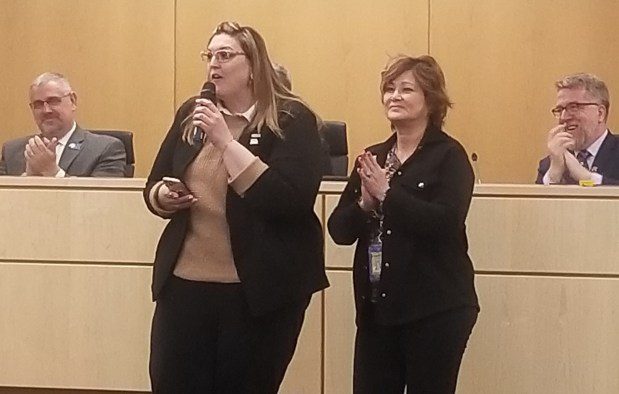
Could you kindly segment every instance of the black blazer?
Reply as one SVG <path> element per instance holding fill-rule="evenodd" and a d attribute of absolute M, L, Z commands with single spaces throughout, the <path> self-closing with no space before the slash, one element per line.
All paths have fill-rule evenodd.
<path fill-rule="evenodd" d="M 284 137 L 280 138 L 266 128 L 261 131 L 258 145 L 249 145 L 250 135 L 257 131 L 246 129 L 238 140 L 269 166 L 242 197 L 229 187 L 226 199 L 226 213 L 235 265 L 251 311 L 255 316 L 266 313 L 289 303 L 306 299 L 313 293 L 327 287 L 328 283 L 324 269 L 324 257 L 322 228 L 313 208 L 321 180 L 320 163 L 321 151 L 315 116 L 304 106 L 298 103 L 289 103 L 280 113 L 279 121 Z M 199 142 L 191 146 L 181 140 L 182 130 L 181 122 L 192 110 L 195 97 L 185 102 L 178 110 L 174 121 L 158 153 L 144 191 L 144 196 L 149 209 L 156 214 L 148 198 L 151 189 L 164 175 L 183 179 L 185 170 L 203 146 Z M 185 238 L 190 210 L 176 212 L 163 232 L 158 245 L 154 264 L 152 288 L 153 300 L 158 298 L 171 274 Z M 208 245 L 204 245 L 204 251 L 208 254 Z"/>
<path fill-rule="evenodd" d="M 357 326 L 371 320 L 384 325 L 404 324 L 438 312 L 464 306 L 478 307 L 472 263 L 467 253 L 468 247 L 465 231 L 465 222 L 472 196 L 474 177 L 466 152 L 458 142 L 439 129 L 428 128 L 416 151 L 400 168 L 394 175 L 384 201 L 383 254 L 379 301 L 372 307 L 368 300 L 370 292 L 368 269 L 369 216 L 357 204 L 360 193 L 360 179 L 355 168 L 337 206 L 328 221 L 329 232 L 336 243 L 349 245 L 357 241 L 353 272 L 355 299 L 357 310 Z M 388 152 L 397 139 L 394 133 L 387 141 L 367 149 L 377 155 L 377 161 L 383 167 Z"/>
<path fill-rule="evenodd" d="M 610 133 L 610 130 L 600 147 L 600 148 L 592 164 L 592 169 L 597 168 L 595 171 L 603 176 L 602 181 L 602 185 L 619 185 L 619 136 Z M 543 184 L 543 178 L 550 166 L 550 160 L 549 156 L 547 156 L 539 162 L 536 184 Z M 577 184 L 577 182 L 566 176 L 569 184 Z"/>

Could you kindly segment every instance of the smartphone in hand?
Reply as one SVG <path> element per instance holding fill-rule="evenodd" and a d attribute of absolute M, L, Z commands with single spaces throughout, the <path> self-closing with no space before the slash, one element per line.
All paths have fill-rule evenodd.
<path fill-rule="evenodd" d="M 183 196 L 191 193 L 184 183 L 180 180 L 176 178 L 170 177 L 163 177 L 162 180 L 169 190 L 175 192 L 180 196 Z"/>

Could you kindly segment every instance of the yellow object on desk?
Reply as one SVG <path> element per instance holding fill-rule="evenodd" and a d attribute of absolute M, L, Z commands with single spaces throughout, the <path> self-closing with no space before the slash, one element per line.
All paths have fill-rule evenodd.
<path fill-rule="evenodd" d="M 593 180 L 580 180 L 579 183 L 580 186 L 587 187 L 591 187 L 595 186 L 595 184 Z"/>

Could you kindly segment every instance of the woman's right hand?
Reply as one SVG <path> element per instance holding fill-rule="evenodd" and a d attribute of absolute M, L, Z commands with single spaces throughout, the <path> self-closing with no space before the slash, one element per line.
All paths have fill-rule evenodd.
<path fill-rule="evenodd" d="M 386 171 L 377 163 L 376 158 L 370 152 L 366 151 L 358 157 L 358 161 L 359 165 L 357 170 L 361 181 L 362 201 L 362 207 L 365 211 L 365 201 L 371 202 L 372 206 L 370 210 L 374 209 L 384 200 L 386 193 L 389 188 L 389 182 L 387 178 Z"/>
<path fill-rule="evenodd" d="M 163 184 L 158 188 L 157 198 L 157 202 L 160 208 L 166 211 L 174 212 L 188 208 L 198 200 L 191 194 L 180 195 L 179 193 L 170 190 L 167 185 Z"/>
<path fill-rule="evenodd" d="M 365 185 L 362 180 L 361 187 L 361 197 L 359 201 L 359 205 L 364 212 L 370 212 L 377 209 L 379 204 L 378 205 L 378 200 L 371 196 Z"/>

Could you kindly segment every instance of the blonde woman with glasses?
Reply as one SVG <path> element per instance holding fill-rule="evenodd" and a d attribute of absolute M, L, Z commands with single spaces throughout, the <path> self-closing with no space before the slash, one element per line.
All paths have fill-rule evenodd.
<path fill-rule="evenodd" d="M 251 27 L 225 22 L 218 26 L 201 54 L 207 65 L 208 80 L 216 87 L 216 100 L 193 97 L 182 104 L 156 158 L 144 192 L 146 203 L 153 213 L 170 220 L 160 239 L 155 259 L 152 289 L 156 307 L 152 325 L 150 371 L 153 393 L 276 393 L 292 358 L 311 294 L 329 286 L 324 271 L 323 240 L 320 223 L 313 210 L 320 183 L 320 140 L 317 128 L 317 116 L 296 96 L 283 86 L 270 61 L 263 38 Z"/>

